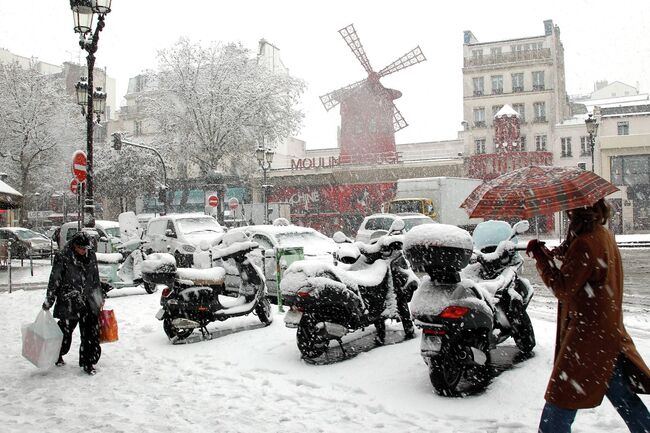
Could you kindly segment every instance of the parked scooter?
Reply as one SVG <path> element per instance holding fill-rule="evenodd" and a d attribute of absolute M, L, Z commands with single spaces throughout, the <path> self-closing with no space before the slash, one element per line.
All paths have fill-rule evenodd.
<path fill-rule="evenodd" d="M 117 246 L 118 253 L 96 253 L 100 278 L 100 280 L 106 292 L 110 290 L 143 285 L 146 292 L 150 294 L 156 292 L 156 285 L 143 280 L 142 275 L 141 268 L 145 255 L 142 250 L 144 242 L 139 239 L 134 239 Z"/>
<path fill-rule="evenodd" d="M 335 234 L 334 239 L 341 246 L 335 256 L 336 263 L 305 261 L 294 262 L 285 272 L 281 286 L 286 305 L 290 305 L 290 309 L 285 315 L 286 327 L 297 328 L 297 345 L 304 358 L 316 358 L 326 351 L 331 340 L 336 340 L 343 349 L 341 338 L 350 332 L 374 325 L 377 331 L 375 342 L 380 345 L 385 342 L 385 319 L 392 318 L 402 320 L 407 338 L 413 337 L 414 330 L 408 307 L 408 301 L 412 292 L 419 282 L 408 263 L 401 255 L 403 237 L 400 233 L 404 227 L 403 221 L 396 220 L 387 235 L 377 240 L 376 244 L 368 245 L 358 242 L 352 243 L 341 233 Z"/>
<path fill-rule="evenodd" d="M 476 386 L 484 386 L 489 378 L 490 351 L 511 336 L 520 350 L 527 355 L 535 346 L 534 331 L 526 309 L 533 295 L 533 289 L 529 282 L 517 274 L 523 262 L 512 239 L 530 228 L 527 221 L 520 221 L 512 227 L 505 222 L 488 221 L 478 225 L 475 230 L 478 245 L 475 251 L 472 237 L 466 231 L 454 226 L 441 224 L 415 227 L 405 237 L 405 252 L 415 269 L 427 273 L 413 297 L 411 308 L 417 327 L 422 328 L 421 355 L 428 366 L 431 383 L 440 395 L 455 396 L 461 393 L 460 382 L 464 378 Z M 481 233 L 485 234 L 489 242 L 481 244 Z"/>
<path fill-rule="evenodd" d="M 244 233 L 226 233 L 221 240 L 210 252 L 214 261 L 233 259 L 241 277 L 241 283 L 237 297 L 232 297 L 226 292 L 224 283 L 226 273 L 223 267 L 219 266 L 205 269 L 177 268 L 175 258 L 169 253 L 154 253 L 149 255 L 143 265 L 143 277 L 145 281 L 167 286 L 162 290 L 160 303 L 162 307 L 156 315 L 157 319 L 163 321 L 163 329 L 171 341 L 178 341 L 187 338 L 195 329 L 199 329 L 204 337 L 208 337 L 209 333 L 205 326 L 214 321 L 223 321 L 233 317 L 247 315 L 253 311 L 264 325 L 270 325 L 273 319 L 270 303 L 266 295 L 266 285 L 261 269 L 251 263 L 247 256 L 253 249 L 258 248 L 258 244 L 249 240 Z"/>

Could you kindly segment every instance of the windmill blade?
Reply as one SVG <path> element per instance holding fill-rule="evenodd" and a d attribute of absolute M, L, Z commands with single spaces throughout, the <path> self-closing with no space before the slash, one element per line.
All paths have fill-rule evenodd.
<path fill-rule="evenodd" d="M 419 46 L 408 52 L 378 72 L 379 77 L 383 77 L 421 62 L 425 61 L 426 59 Z"/>
<path fill-rule="evenodd" d="M 396 132 L 408 126 L 408 124 L 399 111 L 393 102 L 393 122 L 394 132 Z"/>
<path fill-rule="evenodd" d="M 359 81 L 334 91 L 320 97 L 322 103 L 327 111 L 328 111 L 338 105 L 345 94 L 358 87 L 366 81 L 366 78 Z"/>
<path fill-rule="evenodd" d="M 352 51 L 360 62 L 368 74 L 373 72 L 372 68 L 369 62 L 364 49 L 359 39 L 353 24 L 351 24 L 339 30 L 339 32 Z"/>

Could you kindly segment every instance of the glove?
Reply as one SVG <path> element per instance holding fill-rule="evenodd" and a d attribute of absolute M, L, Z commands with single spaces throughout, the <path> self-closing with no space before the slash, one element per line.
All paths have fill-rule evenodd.
<path fill-rule="evenodd" d="M 48 311 L 51 307 L 51 305 L 46 301 L 42 304 L 42 308 L 44 311 Z"/>
<path fill-rule="evenodd" d="M 551 257 L 549 250 L 545 246 L 545 242 L 537 239 L 533 239 L 528 242 L 526 250 L 526 254 L 530 257 L 532 256 L 536 261 L 543 258 L 547 258 Z"/>

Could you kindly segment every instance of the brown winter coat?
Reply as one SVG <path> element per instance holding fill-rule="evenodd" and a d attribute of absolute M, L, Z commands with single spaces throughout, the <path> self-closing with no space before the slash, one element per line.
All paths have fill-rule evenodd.
<path fill-rule="evenodd" d="M 579 235 L 570 244 L 559 270 L 546 260 L 537 260 L 537 268 L 545 284 L 552 289 L 559 302 L 554 368 L 544 397 L 547 401 L 565 409 L 591 408 L 600 405 L 608 387 L 616 360 L 621 354 L 625 359 L 625 370 L 635 390 L 639 393 L 650 393 L 650 371 L 637 351 L 623 324 L 622 306 L 623 288 L 623 273 L 621 257 L 613 235 L 603 225 L 597 225 L 592 232 Z"/>

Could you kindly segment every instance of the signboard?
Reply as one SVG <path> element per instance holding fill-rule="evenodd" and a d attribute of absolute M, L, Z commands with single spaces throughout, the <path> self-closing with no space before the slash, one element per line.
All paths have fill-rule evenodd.
<path fill-rule="evenodd" d="M 73 194 L 77 194 L 79 187 L 79 181 L 75 178 L 74 177 L 71 181 L 69 189 Z"/>
<path fill-rule="evenodd" d="M 212 195 L 208 197 L 208 204 L 213 207 L 217 207 L 219 203 L 219 199 L 218 196 L 214 195 Z"/>
<path fill-rule="evenodd" d="M 228 205 L 229 209 L 234 210 L 238 208 L 239 206 L 239 200 L 235 197 L 231 197 L 228 201 Z"/>
<path fill-rule="evenodd" d="M 87 174 L 87 159 L 86 155 L 83 151 L 79 150 L 73 154 L 72 171 L 73 174 L 76 179 L 81 182 L 85 181 Z"/>

